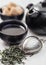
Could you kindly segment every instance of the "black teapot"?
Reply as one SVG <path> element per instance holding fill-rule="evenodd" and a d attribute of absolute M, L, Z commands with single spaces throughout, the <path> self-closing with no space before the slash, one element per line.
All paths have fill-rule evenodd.
<path fill-rule="evenodd" d="M 26 23 L 29 28 L 30 29 L 35 33 L 39 35 L 46 35 L 46 2 L 41 2 L 36 5 L 30 4 L 27 6 L 28 11 L 29 10 L 27 14 L 26 15 Z"/>

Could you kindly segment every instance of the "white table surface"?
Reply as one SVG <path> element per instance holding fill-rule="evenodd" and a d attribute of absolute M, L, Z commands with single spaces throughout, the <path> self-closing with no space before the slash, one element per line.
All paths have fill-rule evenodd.
<path fill-rule="evenodd" d="M 34 55 L 32 57 L 27 57 L 27 60 L 25 60 L 25 65 L 46 65 L 46 42 L 45 43 L 43 43 L 43 47 L 40 52 Z M 22 6 L 24 9 L 25 10 L 25 13 L 27 12 L 26 7 L 29 3 L 34 3 L 34 4 L 37 4 L 38 2 L 42 0 L 0 0 L 0 7 L 1 7 L 7 4 L 8 2 L 14 2 Z M 42 36 L 38 36 L 34 34 L 33 32 L 30 31 L 28 31 L 27 37 L 30 36 L 34 35 L 40 38 L 40 39 L 43 39 L 46 40 L 46 36 L 43 37 Z M 0 50 L 3 50 L 6 46 L 4 45 L 4 42 L 0 39 Z M 24 16 L 24 19 L 21 21 L 25 23 L 25 16 Z M 0 22 L 2 22 L 0 18 Z M 0 65 L 4 65 L 0 63 Z M 25 14 L 26 15 L 26 14 Z"/>

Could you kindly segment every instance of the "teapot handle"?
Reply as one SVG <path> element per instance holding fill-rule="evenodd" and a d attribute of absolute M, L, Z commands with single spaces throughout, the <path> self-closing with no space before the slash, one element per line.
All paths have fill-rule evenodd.
<path fill-rule="evenodd" d="M 46 1 L 42 1 L 44 2 L 40 2 L 42 6 L 42 7 L 46 7 Z"/>

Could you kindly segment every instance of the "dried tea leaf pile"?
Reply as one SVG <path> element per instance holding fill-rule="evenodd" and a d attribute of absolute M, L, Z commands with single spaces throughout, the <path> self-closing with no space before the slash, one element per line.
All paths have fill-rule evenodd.
<path fill-rule="evenodd" d="M 19 48 L 15 46 L 11 46 L 10 48 L 3 50 L 3 52 L 1 52 L 1 57 L 2 55 L 1 61 L 3 64 L 8 63 L 10 64 L 8 65 L 14 65 L 14 61 L 16 65 L 16 63 L 21 64 L 22 63 L 22 59 L 25 58 L 25 53 Z"/>

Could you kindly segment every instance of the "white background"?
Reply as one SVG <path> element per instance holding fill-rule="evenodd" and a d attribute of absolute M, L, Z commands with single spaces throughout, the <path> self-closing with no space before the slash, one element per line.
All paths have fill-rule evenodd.
<path fill-rule="evenodd" d="M 25 60 L 25 65 L 46 65 L 46 42 L 43 44 L 43 47 L 42 50 L 38 53 L 34 55 L 32 57 L 28 57 L 27 60 Z M 7 4 L 8 2 L 13 2 L 18 4 L 21 5 L 24 9 L 26 14 L 26 7 L 29 3 L 34 3 L 34 4 L 37 4 L 39 1 L 41 1 L 41 0 L 0 0 L 0 7 L 1 7 Z M 2 40 L 0 39 L 0 49 L 2 50 L 3 49 L 5 48 L 5 46 Z M 31 32 L 29 30 L 27 36 L 36 35 Z M 41 38 L 41 39 L 46 39 L 46 36 L 45 37 L 38 36 L 39 38 Z M 25 22 L 25 16 L 22 22 Z M 0 63 L 0 65 L 3 65 Z M 1 19 L 0 22 L 1 22 Z M 37 35 L 36 36 L 37 36 Z"/>

